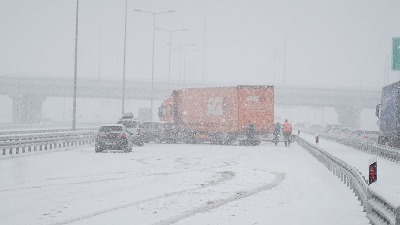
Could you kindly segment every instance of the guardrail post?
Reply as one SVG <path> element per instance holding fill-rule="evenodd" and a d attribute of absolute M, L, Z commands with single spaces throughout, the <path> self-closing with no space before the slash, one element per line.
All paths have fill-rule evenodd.
<path fill-rule="evenodd" d="M 6 153 L 6 149 L 3 149 L 3 154 L 1 155 L 5 155 Z"/>
<path fill-rule="evenodd" d="M 19 154 L 19 147 L 16 147 L 16 154 Z"/>
<path fill-rule="evenodd" d="M 12 155 L 13 153 L 12 152 L 13 148 L 10 148 L 9 150 L 9 154 Z"/>

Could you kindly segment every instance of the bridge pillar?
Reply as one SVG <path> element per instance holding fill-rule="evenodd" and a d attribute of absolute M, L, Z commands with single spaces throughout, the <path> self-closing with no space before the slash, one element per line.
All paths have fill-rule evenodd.
<path fill-rule="evenodd" d="M 10 96 L 13 102 L 13 112 L 12 116 L 13 120 L 13 123 L 21 124 L 22 123 L 39 123 L 42 117 L 42 105 L 45 99 L 45 97 L 43 96 L 31 94 L 22 94 L 24 95 L 14 96 Z"/>
<path fill-rule="evenodd" d="M 353 106 L 342 106 L 339 108 L 340 107 L 335 108 L 336 111 L 338 115 L 338 120 L 341 125 L 348 127 L 358 128 L 360 125 L 360 116 L 362 109 L 361 107 Z"/>

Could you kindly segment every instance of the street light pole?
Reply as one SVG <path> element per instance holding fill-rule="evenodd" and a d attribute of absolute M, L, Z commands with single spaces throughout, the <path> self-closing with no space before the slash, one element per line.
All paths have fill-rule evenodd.
<path fill-rule="evenodd" d="M 79 4 L 79 0 L 77 0 L 76 7 L 76 23 L 75 46 L 75 53 L 74 72 L 74 84 L 73 103 L 73 117 L 72 126 L 72 130 L 75 130 L 76 128 L 76 106 L 77 88 L 77 66 L 78 40 L 78 26 Z"/>
<path fill-rule="evenodd" d="M 178 47 L 180 52 L 180 56 L 179 71 L 179 78 L 178 85 L 180 89 L 181 87 L 181 78 L 182 64 L 181 66 L 182 60 L 182 51 L 185 55 L 185 49 L 183 48 L 188 47 L 195 46 L 195 44 L 180 45 L 174 44 L 173 44 L 170 42 L 169 44 L 172 46 Z M 183 57 L 184 63 L 184 70 L 185 68 L 185 57 Z M 185 78 L 185 70 L 184 72 L 184 80 Z M 181 50 L 183 49 L 184 51 Z"/>
<path fill-rule="evenodd" d="M 182 60 L 184 60 L 183 64 L 184 62 L 183 69 L 183 86 L 185 89 L 186 85 L 186 66 L 187 60 L 186 62 L 187 54 L 188 49 L 185 47 L 190 47 L 188 46 L 183 46 L 183 54 L 184 59 Z M 194 45 L 189 45 L 192 46 Z M 194 50 L 195 52 L 195 49 Z"/>
<path fill-rule="evenodd" d="M 168 76 L 167 89 L 169 92 L 170 86 L 170 81 L 171 65 L 171 56 L 172 44 L 171 46 L 172 40 L 172 33 L 170 30 L 169 35 L 169 43 L 170 41 L 169 50 L 169 61 L 168 72 Z"/>
<path fill-rule="evenodd" d="M 151 81 L 151 107 L 150 105 L 151 111 L 151 116 L 150 118 L 152 122 L 153 120 L 153 107 L 154 83 L 154 70 L 155 52 L 155 34 L 156 14 L 153 13 L 153 38 L 152 55 L 152 64 Z"/>
<path fill-rule="evenodd" d="M 99 48 L 99 54 L 98 65 L 99 63 L 98 68 L 98 78 L 100 81 L 101 69 L 101 56 L 102 40 L 102 29 L 100 26 L 100 33 Z"/>
<path fill-rule="evenodd" d="M 202 83 L 204 86 L 205 80 L 205 62 L 206 46 L 206 17 L 204 17 L 204 23 L 203 36 L 204 34 L 203 39 L 203 63 L 202 61 L 203 65 L 201 66 L 203 66 L 202 71 Z"/>
<path fill-rule="evenodd" d="M 125 96 L 125 83 L 126 75 L 125 77 L 126 59 L 126 45 L 127 27 L 127 9 L 128 5 L 127 0 L 126 0 L 125 9 L 125 22 L 124 39 L 124 49 L 123 66 L 123 79 L 122 96 L 122 115 L 124 114 Z"/>
<path fill-rule="evenodd" d="M 136 13 L 137 12 L 145 13 L 153 15 L 153 37 L 152 56 L 152 63 L 151 82 L 151 107 L 150 105 L 151 111 L 151 120 L 153 120 L 153 102 L 154 84 L 154 70 L 155 52 L 155 32 L 156 20 L 156 16 L 160 14 L 171 13 L 176 12 L 172 10 L 167 11 L 157 12 L 144 11 L 139 9 L 135 9 Z"/>
<path fill-rule="evenodd" d="M 286 34 L 285 32 L 284 41 L 284 54 L 283 58 L 284 56 L 283 61 L 283 86 L 285 86 L 285 82 L 286 70 Z"/>
<path fill-rule="evenodd" d="M 169 60 L 168 77 L 168 81 L 167 90 L 171 89 L 170 88 L 170 81 L 171 65 L 171 59 L 172 43 L 172 34 L 177 32 L 181 32 L 188 31 L 187 29 L 171 30 L 160 28 L 157 27 L 156 30 L 164 31 L 169 33 Z"/>

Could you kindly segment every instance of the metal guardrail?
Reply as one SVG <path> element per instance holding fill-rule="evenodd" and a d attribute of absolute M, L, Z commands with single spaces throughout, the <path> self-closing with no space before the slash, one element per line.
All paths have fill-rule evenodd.
<path fill-rule="evenodd" d="M 36 133 L 22 134 L 0 135 L 0 155 L 10 155 L 23 153 L 27 152 L 47 150 L 50 149 L 59 148 L 82 145 L 90 144 L 94 142 L 95 134 L 96 130 L 84 130 L 80 131 L 70 131 L 56 132 Z"/>
<path fill-rule="evenodd" d="M 378 156 L 397 163 L 400 163 L 400 149 L 382 145 L 373 142 L 363 141 L 356 140 L 356 139 L 340 137 L 334 136 L 335 135 L 322 134 L 320 136 L 326 139 L 332 140 L 345 145 L 370 154 L 376 155 Z"/>
<path fill-rule="evenodd" d="M 345 184 L 355 193 L 362 205 L 364 210 L 373 225 L 400 225 L 400 207 L 392 202 L 389 197 L 381 195 L 378 191 L 368 187 L 368 182 L 357 169 L 351 166 L 342 160 L 334 156 L 329 153 L 297 136 L 295 136 L 296 142 L 305 149 L 319 161 L 324 165 Z"/>
<path fill-rule="evenodd" d="M 40 128 L 42 129 L 37 129 L 31 130 L 33 129 L 23 130 L 0 130 L 0 136 L 7 135 L 27 134 L 41 133 L 45 133 L 64 132 L 68 132 L 73 130 L 70 128 Z M 76 128 L 76 131 L 92 130 L 97 129 L 101 126 L 92 126 L 90 127 L 82 127 Z"/>

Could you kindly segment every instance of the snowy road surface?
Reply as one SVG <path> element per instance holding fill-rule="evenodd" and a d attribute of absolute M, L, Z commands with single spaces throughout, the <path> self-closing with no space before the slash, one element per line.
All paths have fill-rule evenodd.
<path fill-rule="evenodd" d="M 84 224 L 148 224 L 152 225 L 177 224 L 182 225 L 231 224 L 246 225 L 258 224 L 337 225 L 349 225 L 368 224 L 368 220 L 354 194 L 322 165 L 304 150 L 295 144 L 287 148 L 270 144 L 255 147 L 199 145 L 163 145 L 149 144 L 143 147 L 135 147 L 133 153 L 94 153 L 93 147 L 87 147 L 62 151 L 25 155 L 14 158 L 0 160 L 0 224 L 26 225 L 69 224 L 79 225 Z"/>

